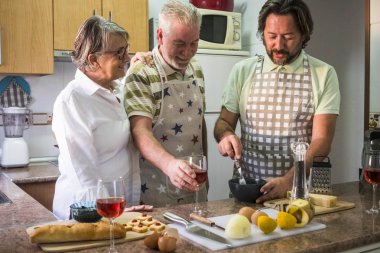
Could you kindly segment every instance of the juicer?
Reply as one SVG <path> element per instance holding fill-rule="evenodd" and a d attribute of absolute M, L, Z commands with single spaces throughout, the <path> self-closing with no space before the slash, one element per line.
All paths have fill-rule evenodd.
<path fill-rule="evenodd" d="M 30 113 L 30 110 L 24 107 L 3 107 L 2 110 L 3 119 L 4 135 L 4 140 L 2 146 L 1 162 L 0 163 L 2 167 L 23 167 L 29 165 L 29 153 L 28 146 L 26 142 L 23 137 L 23 130 L 29 128 L 31 117 L 28 117 L 29 122 L 27 124 L 27 117 Z"/>

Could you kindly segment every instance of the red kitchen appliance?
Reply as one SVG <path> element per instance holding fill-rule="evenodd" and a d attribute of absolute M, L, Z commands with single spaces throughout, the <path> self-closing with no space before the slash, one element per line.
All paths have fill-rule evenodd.
<path fill-rule="evenodd" d="M 225 11 L 231 11 L 232 13 L 234 6 L 234 0 L 190 0 L 190 4 L 191 2 L 195 7 L 205 9 L 209 9 Z"/>

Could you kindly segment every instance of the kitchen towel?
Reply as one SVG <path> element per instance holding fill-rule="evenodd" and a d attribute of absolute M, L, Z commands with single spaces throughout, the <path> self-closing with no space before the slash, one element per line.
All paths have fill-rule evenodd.
<path fill-rule="evenodd" d="M 29 84 L 27 83 L 25 79 L 19 76 L 7 76 L 0 81 L 0 105 L 3 107 L 27 107 L 31 101 L 31 92 Z"/>

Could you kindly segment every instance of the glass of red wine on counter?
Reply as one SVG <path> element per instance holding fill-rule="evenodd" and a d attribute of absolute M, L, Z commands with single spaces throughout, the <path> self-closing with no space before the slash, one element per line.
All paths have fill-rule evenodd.
<path fill-rule="evenodd" d="M 372 206 L 370 209 L 366 210 L 366 212 L 371 214 L 380 212 L 377 197 L 377 187 L 380 183 L 380 150 L 368 150 L 365 152 L 364 163 L 364 177 L 367 182 L 373 186 L 373 199 Z"/>
<path fill-rule="evenodd" d="M 97 197 L 96 204 L 98 213 L 103 217 L 108 218 L 110 223 L 110 246 L 109 253 L 117 253 L 117 252 L 114 246 L 114 240 L 113 227 L 114 219 L 121 215 L 123 213 L 126 206 L 125 191 L 124 183 L 123 178 L 119 177 L 115 178 L 109 177 L 105 177 L 98 180 L 97 187 Z"/>
<path fill-rule="evenodd" d="M 201 189 L 201 185 L 206 182 L 207 178 L 207 161 L 206 156 L 202 155 L 194 155 L 186 157 L 189 164 L 196 174 L 196 179 Z M 201 209 L 201 208 L 198 203 L 198 190 L 195 194 L 195 203 L 194 208 L 192 212 L 202 216 L 205 216 L 208 212 L 207 210 Z"/>

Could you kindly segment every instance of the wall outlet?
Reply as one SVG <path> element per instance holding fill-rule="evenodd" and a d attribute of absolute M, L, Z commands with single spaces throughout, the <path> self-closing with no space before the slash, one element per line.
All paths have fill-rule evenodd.
<path fill-rule="evenodd" d="M 32 113 L 32 124 L 35 125 L 51 125 L 52 121 L 52 113 Z M 3 116 L 4 115 L 0 114 L 0 126 L 3 126 Z M 26 119 L 27 124 L 29 123 L 28 120 L 29 122 L 28 116 Z"/>
<path fill-rule="evenodd" d="M 32 121 L 33 125 L 50 125 L 52 121 L 52 113 L 37 113 L 33 112 L 33 117 Z"/>

